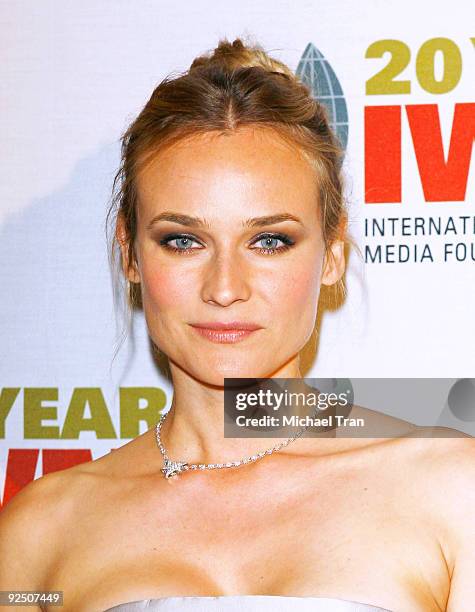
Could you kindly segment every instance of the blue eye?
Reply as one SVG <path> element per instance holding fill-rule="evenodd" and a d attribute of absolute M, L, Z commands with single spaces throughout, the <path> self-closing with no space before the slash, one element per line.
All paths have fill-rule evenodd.
<path fill-rule="evenodd" d="M 284 234 L 265 233 L 257 237 L 252 244 L 260 243 L 265 246 L 250 249 L 255 250 L 262 254 L 269 255 L 277 254 L 285 251 L 292 247 L 295 243 L 290 237 Z M 177 254 L 188 254 L 204 248 L 202 244 L 197 241 L 193 236 L 184 234 L 169 234 L 161 239 L 159 242 L 163 247 Z M 197 247 L 190 246 L 194 243 L 201 245 Z M 176 246 L 172 246 L 171 242 L 175 242 Z M 281 246 L 277 246 L 280 241 Z"/>
<path fill-rule="evenodd" d="M 265 234 L 258 237 L 254 244 L 259 242 L 264 244 L 265 246 L 260 248 L 254 249 L 265 255 L 280 253 L 286 251 L 294 245 L 294 241 L 284 234 L 270 234 Z M 276 246 L 276 242 L 280 242 L 284 244 L 281 246 Z"/>
<path fill-rule="evenodd" d="M 191 236 L 180 234 L 176 234 L 172 235 L 169 235 L 160 240 L 160 244 L 169 249 L 180 254 L 190 251 L 198 250 L 194 248 L 190 248 L 191 243 L 198 242 Z M 172 241 L 176 241 L 177 246 L 171 246 L 169 243 Z"/>
<path fill-rule="evenodd" d="M 278 238 L 274 237 L 265 237 L 267 238 L 262 238 L 257 242 L 263 243 L 264 243 L 263 249 L 268 247 L 272 249 L 277 247 L 276 243 L 280 240 Z M 271 247 L 271 245 L 272 244 L 275 246 Z"/>

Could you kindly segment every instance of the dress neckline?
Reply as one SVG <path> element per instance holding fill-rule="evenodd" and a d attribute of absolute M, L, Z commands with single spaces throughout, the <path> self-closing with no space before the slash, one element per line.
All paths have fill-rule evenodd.
<path fill-rule="evenodd" d="M 123 606 L 129 606 L 135 604 L 175 600 L 175 602 L 197 600 L 223 600 L 244 599 L 263 599 L 270 600 L 275 599 L 298 600 L 309 600 L 346 603 L 365 607 L 371 610 L 382 612 L 394 612 L 394 611 L 363 602 L 334 597 L 312 596 L 296 596 L 274 595 L 220 595 L 218 596 L 173 596 L 135 600 L 123 602 L 103 611 L 106 612 L 113 612 Z"/>

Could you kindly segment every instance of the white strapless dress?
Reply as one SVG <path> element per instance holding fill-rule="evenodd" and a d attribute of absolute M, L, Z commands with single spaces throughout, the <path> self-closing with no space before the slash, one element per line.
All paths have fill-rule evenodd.
<path fill-rule="evenodd" d="M 108 609 L 103 612 L 138 612 L 144 610 L 150 612 L 206 612 L 291 612 L 295 611 L 302 612 L 393 612 L 388 609 L 354 601 L 335 598 L 312 597 L 275 596 L 267 595 L 238 595 L 234 596 L 182 596 L 140 600 L 123 603 Z"/>

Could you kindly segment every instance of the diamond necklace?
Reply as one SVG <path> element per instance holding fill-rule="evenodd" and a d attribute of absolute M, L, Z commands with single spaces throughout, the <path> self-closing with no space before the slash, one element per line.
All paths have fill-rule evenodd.
<path fill-rule="evenodd" d="M 278 451 L 302 435 L 304 431 L 308 428 L 309 424 L 300 428 L 296 434 L 271 448 L 240 460 L 225 463 L 209 464 L 188 464 L 187 462 L 171 460 L 168 456 L 160 437 L 160 433 L 162 425 L 167 415 L 170 411 L 162 415 L 156 426 L 156 440 L 164 460 L 163 466 L 161 471 L 166 479 L 168 479 L 183 472 L 191 470 L 204 470 L 228 468 L 236 467 L 259 460 L 266 456 Z"/>

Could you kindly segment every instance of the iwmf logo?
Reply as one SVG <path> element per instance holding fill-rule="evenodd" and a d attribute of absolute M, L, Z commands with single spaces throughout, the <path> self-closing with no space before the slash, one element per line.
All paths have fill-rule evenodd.
<path fill-rule="evenodd" d="M 444 151 L 438 104 L 375 105 L 364 107 L 365 203 L 400 203 L 402 199 L 402 148 L 407 144 L 402 142 L 402 122 L 404 113 L 407 119 L 425 201 L 430 202 L 461 201 L 465 199 L 475 131 L 475 102 L 455 103 L 447 158 Z M 329 63 L 313 44 L 309 42 L 295 72 L 311 89 L 315 97 L 326 106 L 332 126 L 344 149 L 348 140 L 348 112 L 341 85 Z M 460 82 L 462 75 L 462 55 L 458 46 L 450 39 L 440 37 L 428 40 L 421 45 L 414 60 L 417 83 L 427 93 L 440 96 L 453 90 Z M 403 41 L 389 39 L 376 41 L 369 46 L 365 58 L 380 58 L 386 53 L 390 54 L 390 61 L 366 82 L 366 95 L 396 95 L 411 94 L 411 80 L 396 80 L 397 76 L 410 64 L 411 50 Z M 475 38 L 471 38 L 466 50 L 475 48 Z M 437 58 L 442 59 L 442 71 L 436 70 Z"/>

